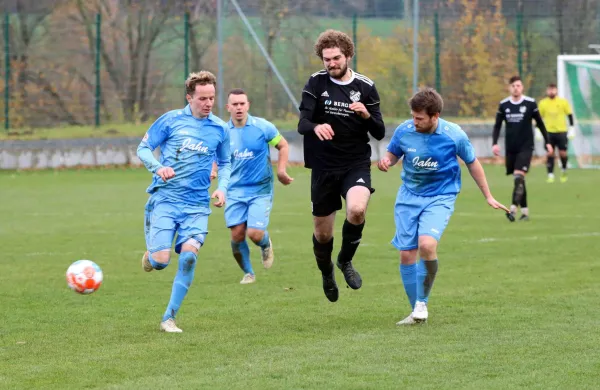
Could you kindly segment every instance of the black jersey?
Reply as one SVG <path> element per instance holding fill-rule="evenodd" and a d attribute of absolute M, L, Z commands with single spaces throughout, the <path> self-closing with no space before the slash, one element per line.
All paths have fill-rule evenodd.
<path fill-rule="evenodd" d="M 371 162 L 371 149 L 369 143 L 369 132 L 376 140 L 381 140 L 385 135 L 385 127 L 379 107 L 379 96 L 373 81 L 365 76 L 353 71 L 350 81 L 342 82 L 330 78 L 326 70 L 322 70 L 311 75 L 303 91 L 300 107 L 300 119 L 298 125 L 298 132 L 304 135 L 304 158 L 306 167 L 318 170 L 329 171 L 343 171 L 359 166 L 369 166 Z M 314 132 L 314 128 L 319 124 L 330 124 L 334 132 L 333 139 L 321 141 Z M 362 102 L 370 114 L 370 118 L 365 120 L 348 107 L 355 102 Z"/>
<path fill-rule="evenodd" d="M 538 109 L 535 99 L 523 95 L 519 101 L 513 102 L 510 97 L 505 99 L 500 102 L 493 131 L 493 144 L 497 144 L 500 133 L 502 122 L 506 121 L 506 127 L 505 146 L 507 154 L 513 154 L 528 150 L 534 150 L 534 136 L 532 122 L 534 118 L 547 144 L 547 133 Z"/>

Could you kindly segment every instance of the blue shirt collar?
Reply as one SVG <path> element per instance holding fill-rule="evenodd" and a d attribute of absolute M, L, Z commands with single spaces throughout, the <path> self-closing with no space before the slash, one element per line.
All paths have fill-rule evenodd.
<path fill-rule="evenodd" d="M 253 117 L 249 114 L 248 115 L 247 120 L 245 125 L 244 127 L 250 126 L 254 125 L 255 121 Z M 229 128 L 231 129 L 235 127 L 231 118 L 230 119 L 228 122 Z"/>

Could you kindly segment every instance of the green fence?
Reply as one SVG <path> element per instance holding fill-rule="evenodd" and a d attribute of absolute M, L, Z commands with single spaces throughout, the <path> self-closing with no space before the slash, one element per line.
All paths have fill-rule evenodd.
<path fill-rule="evenodd" d="M 221 47 L 223 68 L 219 75 L 225 91 L 236 86 L 246 89 L 250 96 L 253 114 L 275 119 L 295 118 L 296 109 L 232 5 L 223 0 L 222 43 L 217 42 L 216 1 L 203 0 L 192 2 L 157 0 L 126 2 L 70 1 L 53 2 L 9 7 L 3 18 L 2 38 L 3 76 L 2 122 L 7 129 L 134 122 L 145 122 L 184 104 L 183 80 L 189 72 L 204 69 L 219 73 L 218 52 Z M 424 0 L 407 2 L 387 0 L 345 2 L 341 0 L 296 2 L 291 0 L 248 0 L 238 2 L 287 85 L 298 100 L 307 77 L 322 66 L 313 52 L 314 40 L 326 28 L 339 29 L 354 37 L 357 49 L 351 66 L 375 81 L 380 92 L 384 116 L 397 118 L 407 115 L 406 101 L 413 89 L 413 5 L 418 4 L 418 84 L 434 86 L 445 96 L 445 116 L 491 119 L 499 100 L 506 95 L 505 79 L 517 73 L 524 77 L 527 95 L 540 98 L 547 83 L 556 81 L 556 55 L 590 53 L 589 44 L 600 43 L 598 2 L 590 0 L 559 0 Z M 223 107 L 216 107 L 214 112 L 223 113 Z"/>

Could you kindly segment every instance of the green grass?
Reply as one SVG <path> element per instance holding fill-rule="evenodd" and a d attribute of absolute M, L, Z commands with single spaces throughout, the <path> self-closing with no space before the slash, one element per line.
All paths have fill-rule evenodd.
<path fill-rule="evenodd" d="M 542 167 L 534 169 L 527 182 L 532 221 L 510 224 L 500 212 L 489 209 L 468 175 L 454 215 L 439 247 L 440 268 L 430 302 L 430 320 L 427 325 L 400 329 L 394 324 L 410 312 L 398 273 L 398 255 L 389 243 L 393 233 L 393 204 L 399 181 L 397 168 L 391 174 L 373 173 L 376 191 L 369 207 L 366 230 L 355 263 L 365 282 L 359 291 L 341 288 L 340 301 L 332 305 L 323 295 L 312 252 L 308 170 L 294 169 L 292 187 L 277 185 L 270 229 L 277 259 L 272 270 L 261 269 L 256 248 L 251 248 L 258 282 L 244 287 L 238 283 L 242 276 L 232 256 L 221 209 L 214 210 L 206 245 L 200 252 L 196 278 L 177 318 L 184 334 L 162 334 L 157 328 L 169 297 L 177 260 L 162 272 L 143 273 L 139 260 L 144 249 L 143 210 L 150 175 L 142 169 L 23 172 L 0 172 L 0 240 L 4 254 L 0 259 L 0 300 L 3 311 L 0 341 L 0 388 L 140 388 L 314 389 L 481 388 L 594 388 L 598 384 L 600 336 L 596 330 L 600 321 L 598 284 L 600 240 L 600 216 L 597 209 L 600 171 L 572 170 L 568 184 L 545 185 Z M 101 290 L 87 297 L 69 291 L 63 275 L 72 261 L 91 258 L 103 268 L 105 279 Z M 487 166 L 490 184 L 499 200 L 508 200 L 512 184 L 499 166 Z M 336 244 L 339 249 L 342 215 L 338 218 Z"/>

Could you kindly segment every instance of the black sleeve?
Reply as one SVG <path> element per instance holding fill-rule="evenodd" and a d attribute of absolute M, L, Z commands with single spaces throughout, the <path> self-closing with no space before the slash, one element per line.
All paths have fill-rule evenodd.
<path fill-rule="evenodd" d="M 380 109 L 380 98 L 374 84 L 370 93 L 365 100 L 364 104 L 366 108 L 370 114 L 370 117 L 366 121 L 369 127 L 368 132 L 377 140 L 382 140 L 385 136 L 385 126 Z"/>
<path fill-rule="evenodd" d="M 544 139 L 545 144 L 549 144 L 549 140 L 547 130 L 540 114 L 537 104 L 534 103 L 533 118 L 536 122 L 538 128 L 539 128 L 542 135 Z"/>
<path fill-rule="evenodd" d="M 497 144 L 499 138 L 502 125 L 502 123 L 505 119 L 505 115 L 503 111 L 502 110 L 502 106 L 500 105 L 496 114 L 496 118 L 495 123 L 493 129 L 493 145 Z"/>
<path fill-rule="evenodd" d="M 568 114 L 569 125 L 572 126 L 574 126 L 574 121 L 573 114 Z"/>
<path fill-rule="evenodd" d="M 297 131 L 303 135 L 313 132 L 317 124 L 313 122 L 317 103 L 317 99 L 314 87 L 314 82 L 315 78 L 310 77 L 302 92 L 302 99 L 299 108 L 300 112 L 300 116 Z"/>

